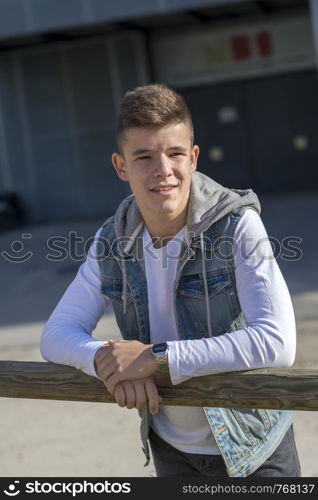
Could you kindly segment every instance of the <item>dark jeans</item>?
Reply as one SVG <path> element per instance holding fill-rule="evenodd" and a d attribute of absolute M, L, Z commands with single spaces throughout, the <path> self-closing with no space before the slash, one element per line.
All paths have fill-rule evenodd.
<path fill-rule="evenodd" d="M 163 440 L 151 429 L 149 436 L 150 444 L 157 477 L 184 477 L 185 475 L 192 476 L 228 477 L 223 459 L 220 455 L 210 455 L 186 453 L 178 450 Z M 282 441 L 270 457 L 256 470 L 248 477 L 300 477 L 301 474 L 299 461 L 293 433 L 293 426 L 291 426 L 286 433 Z"/>

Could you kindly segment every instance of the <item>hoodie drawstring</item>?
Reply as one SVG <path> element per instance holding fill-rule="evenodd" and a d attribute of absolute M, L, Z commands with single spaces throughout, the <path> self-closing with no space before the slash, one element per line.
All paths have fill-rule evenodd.
<path fill-rule="evenodd" d="M 123 305 L 123 313 L 126 314 L 127 298 L 127 276 L 125 260 L 124 258 L 120 261 L 122 262 L 122 266 L 123 284 L 123 291 L 122 295 Z"/>
<path fill-rule="evenodd" d="M 203 232 L 200 235 L 200 242 L 202 257 L 202 268 L 204 284 L 205 297 L 207 318 L 208 330 L 209 337 L 212 337 L 211 315 L 209 299 L 208 288 L 207 278 L 206 274 L 205 255 L 205 248 L 203 236 Z"/>

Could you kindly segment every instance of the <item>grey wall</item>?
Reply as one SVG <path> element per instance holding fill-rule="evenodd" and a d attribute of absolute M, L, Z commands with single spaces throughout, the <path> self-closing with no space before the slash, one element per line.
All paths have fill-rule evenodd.
<path fill-rule="evenodd" d="M 127 192 L 127 186 L 116 178 L 109 158 L 115 147 L 114 129 L 119 101 L 124 91 L 133 86 L 147 82 L 146 65 L 143 52 L 143 40 L 140 34 L 128 32 L 116 36 L 100 37 L 93 40 L 62 43 L 35 48 L 8 52 L 0 57 L 0 189 L 14 189 L 23 197 L 33 221 L 76 216 L 87 216 L 100 213 L 112 213 L 118 203 Z"/>
<path fill-rule="evenodd" d="M 54 30 L 85 25 L 91 25 L 102 22 L 112 22 L 142 16 L 181 10 L 219 4 L 234 3 L 241 0 L 120 0 L 22 0 L 0 0 L 0 38 L 7 38 L 17 36 L 23 36 L 41 32 L 45 33 Z"/>
<path fill-rule="evenodd" d="M 313 30 L 313 34 L 315 43 L 316 55 L 317 63 L 318 65 L 318 4 L 317 0 L 309 0 L 310 9 L 311 13 L 311 18 Z"/>

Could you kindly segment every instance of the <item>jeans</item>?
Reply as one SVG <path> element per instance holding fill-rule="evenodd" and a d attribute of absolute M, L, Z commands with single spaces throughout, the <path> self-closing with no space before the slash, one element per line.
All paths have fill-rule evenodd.
<path fill-rule="evenodd" d="M 212 455 L 185 453 L 173 447 L 162 439 L 150 428 L 149 440 L 157 477 L 183 477 L 186 475 L 193 476 L 228 477 L 225 465 L 221 455 Z M 299 460 L 294 438 L 293 427 L 291 425 L 280 444 L 273 453 L 258 469 L 247 477 L 300 477 L 301 473 Z"/>

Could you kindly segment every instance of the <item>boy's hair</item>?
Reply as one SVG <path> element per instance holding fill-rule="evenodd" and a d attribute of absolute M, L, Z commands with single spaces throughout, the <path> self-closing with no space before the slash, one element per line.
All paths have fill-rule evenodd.
<path fill-rule="evenodd" d="M 134 127 L 141 127 L 158 128 L 175 123 L 185 122 L 189 124 L 191 135 L 191 144 L 193 144 L 193 126 L 191 116 L 188 108 L 182 96 L 177 93 L 163 84 L 149 84 L 151 85 L 140 86 L 126 92 L 122 101 L 116 131 L 118 149 L 122 152 L 122 142 L 124 138 L 125 131 Z"/>

